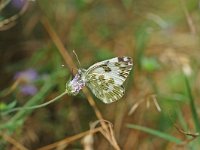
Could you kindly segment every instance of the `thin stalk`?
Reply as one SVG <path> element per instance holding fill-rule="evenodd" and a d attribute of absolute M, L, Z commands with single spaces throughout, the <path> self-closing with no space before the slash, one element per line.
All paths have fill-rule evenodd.
<path fill-rule="evenodd" d="M 196 109 L 194 100 L 191 89 L 189 82 L 189 81 L 186 75 L 184 75 L 185 80 L 186 88 L 189 98 L 190 102 L 189 100 L 190 104 L 190 108 L 192 112 L 193 122 L 194 120 L 195 126 L 197 131 L 200 132 L 200 123 L 197 111 Z"/>
<path fill-rule="evenodd" d="M 64 92 L 53 99 L 49 101 L 39 105 L 27 107 L 19 107 L 6 111 L 2 113 L 3 115 L 6 114 L 16 111 L 21 110 L 28 110 L 40 108 L 44 107 L 58 100 L 66 94 L 68 93 L 66 91 Z"/>

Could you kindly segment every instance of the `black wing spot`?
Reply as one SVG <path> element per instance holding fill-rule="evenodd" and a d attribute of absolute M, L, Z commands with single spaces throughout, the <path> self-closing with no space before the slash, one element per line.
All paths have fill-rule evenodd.
<path fill-rule="evenodd" d="M 119 62 L 115 62 L 115 66 L 118 66 L 116 67 L 120 66 L 120 63 Z"/>
<path fill-rule="evenodd" d="M 118 57 L 118 61 L 120 62 L 124 62 L 124 58 L 122 57 Z"/>
<path fill-rule="evenodd" d="M 131 57 L 127 57 L 128 61 L 132 63 L 132 58 Z"/>
<path fill-rule="evenodd" d="M 103 66 L 102 68 L 103 68 L 105 72 L 110 72 L 111 70 L 111 68 L 107 66 Z"/>

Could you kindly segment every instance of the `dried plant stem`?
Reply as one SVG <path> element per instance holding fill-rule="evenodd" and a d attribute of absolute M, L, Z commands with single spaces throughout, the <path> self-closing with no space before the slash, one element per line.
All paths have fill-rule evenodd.
<path fill-rule="evenodd" d="M 112 127 L 112 126 L 109 122 L 108 127 L 109 132 L 105 132 L 105 130 L 103 130 L 99 131 L 103 134 L 101 135 L 105 135 L 104 136 L 108 141 L 112 141 L 110 142 L 113 147 L 115 147 L 116 150 L 120 150 L 120 148 L 117 143 L 115 139 L 114 133 Z"/>
<path fill-rule="evenodd" d="M 83 91 L 87 98 L 90 104 L 93 108 L 95 112 L 98 119 L 100 120 L 104 120 L 102 115 L 98 109 L 95 102 L 94 101 L 92 97 L 89 93 L 88 89 L 86 88 L 84 88 Z M 107 128 L 105 123 L 103 122 L 102 124 L 102 122 L 100 123 L 104 126 L 103 127 Z"/>
<path fill-rule="evenodd" d="M 13 26 L 14 25 L 16 20 L 22 15 L 24 14 L 28 7 L 29 3 L 29 1 L 25 1 L 25 3 L 22 9 L 17 13 L 6 19 L 0 21 L 0 31 L 6 30 Z M 11 0 L 7 0 L 7 1 L 0 5 L 0 10 L 1 12 L 3 8 L 7 6 L 10 1 Z M 8 25 L 11 24 L 13 25 Z"/>
<path fill-rule="evenodd" d="M 11 137 L 3 133 L 0 133 L 0 136 L 2 136 L 2 138 L 10 143 L 15 146 L 15 148 L 19 149 L 20 150 L 29 150 L 21 144 Z"/>
<path fill-rule="evenodd" d="M 20 83 L 21 82 L 21 78 L 19 78 L 10 86 L 12 87 L 8 87 L 10 88 L 4 90 L 4 91 L 0 93 L 0 97 L 5 97 L 12 93 L 17 87 Z"/>
<path fill-rule="evenodd" d="M 67 144 L 74 141 L 79 139 L 89 134 L 93 134 L 101 131 L 102 129 L 102 127 L 97 127 L 99 128 L 92 129 L 78 134 L 71 137 L 68 137 L 64 139 L 49 145 L 39 148 L 38 150 L 49 150 L 57 147 L 58 145 L 62 145 Z"/>
<path fill-rule="evenodd" d="M 76 67 L 71 58 L 66 49 L 62 43 L 58 36 L 49 23 L 47 19 L 43 17 L 41 20 L 41 21 L 48 33 L 54 43 L 58 49 L 60 53 L 64 59 L 64 60 L 66 63 L 69 69 L 73 68 L 77 68 Z"/>
<path fill-rule="evenodd" d="M 62 43 L 60 39 L 52 27 L 47 19 L 43 17 L 41 20 L 41 21 L 43 25 L 47 31 L 50 37 L 54 43 L 57 47 L 59 51 L 64 59 L 64 60 L 68 66 L 69 69 L 73 68 L 77 68 L 76 67 L 69 54 L 66 49 Z M 86 96 L 90 104 L 93 108 L 98 119 L 101 120 L 105 120 L 102 115 L 98 108 L 97 107 L 92 97 L 89 92 L 85 87 L 83 90 L 83 92 Z M 112 135 L 109 134 L 110 133 L 109 130 L 106 125 L 105 122 L 101 122 L 101 124 L 106 133 L 108 133 L 108 137 L 109 143 L 113 145 L 115 149 L 119 150 L 120 149 L 118 145 L 115 143 L 117 143 L 115 139 L 116 138 L 112 138 Z"/>
<path fill-rule="evenodd" d="M 184 14 L 185 16 L 190 30 L 193 35 L 196 34 L 196 28 L 193 22 L 191 15 L 190 16 L 189 12 L 187 8 L 184 0 L 180 0 L 181 6 L 184 12 Z"/>

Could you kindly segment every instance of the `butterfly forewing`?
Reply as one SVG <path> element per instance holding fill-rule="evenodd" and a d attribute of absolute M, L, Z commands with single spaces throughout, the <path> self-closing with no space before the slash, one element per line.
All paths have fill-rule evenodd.
<path fill-rule="evenodd" d="M 89 69 L 85 72 L 84 79 L 86 80 L 86 84 L 91 90 L 94 94 L 94 95 L 105 103 L 110 103 L 115 101 L 119 99 L 123 96 L 124 92 L 124 89 L 122 85 L 123 83 L 126 79 L 129 74 L 129 73 L 132 68 L 133 62 L 132 64 L 132 59 L 129 57 L 117 57 L 111 59 L 100 62 L 97 63 L 88 68 Z"/>
<path fill-rule="evenodd" d="M 86 80 L 88 75 L 95 73 L 93 74 L 102 74 L 106 76 L 112 77 L 114 80 L 116 84 L 122 85 L 125 80 L 129 74 L 129 73 L 132 68 L 133 62 L 132 64 L 132 59 L 129 57 L 116 57 L 114 58 L 100 62 L 97 63 L 88 68 L 88 70 L 86 72 Z"/>
<path fill-rule="evenodd" d="M 99 99 L 103 101 L 105 103 L 110 103 L 115 101 L 121 98 L 124 94 L 124 89 L 122 85 L 121 86 L 117 84 L 114 83 L 114 79 L 111 77 L 106 76 L 101 74 L 94 74 L 94 73 L 87 76 L 91 79 L 85 84 L 91 89 L 91 90 L 94 95 Z"/>

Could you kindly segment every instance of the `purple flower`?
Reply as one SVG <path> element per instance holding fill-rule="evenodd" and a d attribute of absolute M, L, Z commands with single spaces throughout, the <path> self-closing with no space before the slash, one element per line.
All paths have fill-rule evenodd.
<path fill-rule="evenodd" d="M 25 4 L 26 2 L 27 4 L 27 0 L 11 0 L 11 2 L 12 6 L 18 9 L 21 9 Z"/>
<path fill-rule="evenodd" d="M 74 78 L 70 83 L 74 88 L 75 91 L 78 92 L 85 86 L 85 82 L 84 84 L 83 80 L 80 79 L 80 75 L 78 74 L 76 74 Z"/>
<path fill-rule="evenodd" d="M 31 96 L 36 94 L 37 93 L 37 89 L 34 85 L 26 84 L 28 85 L 24 85 L 20 87 L 20 92 L 24 94 L 25 95 L 31 95 Z"/>
<path fill-rule="evenodd" d="M 33 69 L 28 69 L 28 70 L 17 72 L 14 77 L 14 79 L 22 79 L 23 81 L 30 82 L 36 80 L 38 77 L 38 73 Z"/>
<path fill-rule="evenodd" d="M 22 94 L 27 95 L 35 95 L 37 93 L 37 89 L 35 85 L 32 82 L 36 80 L 37 78 L 38 80 L 38 73 L 33 69 L 26 69 L 28 70 L 21 71 L 16 73 L 14 77 L 15 80 L 19 80 L 21 81 L 20 84 L 19 89 Z"/>
<path fill-rule="evenodd" d="M 81 89 L 85 86 L 85 82 L 81 79 L 81 77 L 79 73 L 77 74 L 76 74 L 74 78 L 73 77 L 73 81 L 72 79 L 68 84 L 67 82 L 66 89 L 66 90 L 68 94 L 77 95 Z"/>

